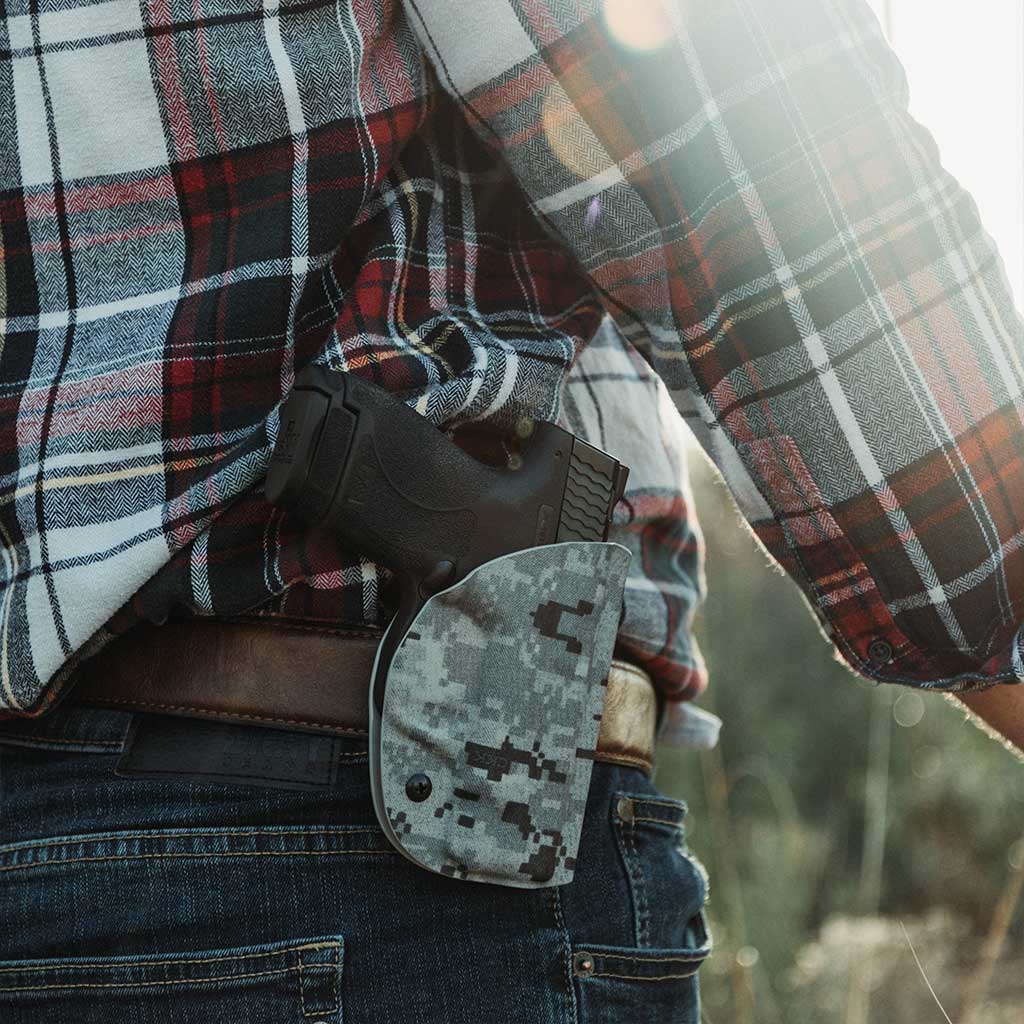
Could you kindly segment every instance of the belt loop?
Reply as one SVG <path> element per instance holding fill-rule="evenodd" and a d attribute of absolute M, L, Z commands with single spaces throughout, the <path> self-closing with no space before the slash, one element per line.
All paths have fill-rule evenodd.
<path fill-rule="evenodd" d="M 298 972 L 302 1012 L 304 1017 L 322 1020 L 323 1024 L 340 1019 L 338 982 L 342 971 L 343 955 L 343 940 L 339 936 L 336 943 L 304 947 L 298 949 Z"/>

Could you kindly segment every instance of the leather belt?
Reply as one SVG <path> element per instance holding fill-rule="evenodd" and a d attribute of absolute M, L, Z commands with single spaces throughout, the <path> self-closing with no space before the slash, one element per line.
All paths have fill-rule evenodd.
<path fill-rule="evenodd" d="M 330 734 L 365 734 L 368 729 L 367 697 L 373 662 L 382 630 L 356 627 L 329 628 L 290 623 L 284 624 L 196 620 L 158 625 L 140 624 L 81 664 L 70 700 L 78 703 Z M 617 658 L 612 660 L 595 759 L 635 767 L 651 774 L 657 711 L 656 694 L 649 675 L 643 669 Z"/>

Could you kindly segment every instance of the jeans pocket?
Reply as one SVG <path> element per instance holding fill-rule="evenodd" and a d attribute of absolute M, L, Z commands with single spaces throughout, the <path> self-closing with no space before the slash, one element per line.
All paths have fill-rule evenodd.
<path fill-rule="evenodd" d="M 634 790 L 613 789 L 609 794 L 607 816 L 631 909 L 625 924 L 630 928 L 632 944 L 623 946 L 573 941 L 572 970 L 582 1024 L 697 1024 L 700 1020 L 698 969 L 710 953 L 711 944 L 704 909 L 708 883 L 703 868 L 687 849 L 682 825 L 687 811 L 685 803 L 664 796 L 644 781 Z"/>
<path fill-rule="evenodd" d="M 579 1005 L 579 1021 L 583 1024 L 698 1024 L 701 1019 L 697 971 L 709 951 L 705 948 L 683 949 L 642 949 L 589 945 L 574 950 L 572 964 Z"/>
<path fill-rule="evenodd" d="M 656 948 L 703 949 L 710 945 L 704 909 L 708 890 L 707 875 L 702 865 L 687 849 L 683 825 L 687 810 L 685 802 L 650 793 L 617 792 L 612 795 L 610 810 L 611 823 L 631 896 L 637 949 Z"/>
<path fill-rule="evenodd" d="M 0 1019 L 6 1024 L 36 1024 L 39 1020 L 73 1021 L 77 1024 L 151 1024 L 155 1021 L 213 1021 L 244 1020 L 249 1024 L 342 1024 L 341 983 L 344 942 L 337 936 L 210 951 L 111 957 L 62 958 L 0 962 Z"/>

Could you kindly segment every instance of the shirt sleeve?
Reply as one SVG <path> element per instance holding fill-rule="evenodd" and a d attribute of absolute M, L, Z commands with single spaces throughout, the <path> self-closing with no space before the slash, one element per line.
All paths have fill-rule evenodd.
<path fill-rule="evenodd" d="M 445 88 L 455 96 L 482 137 L 504 154 L 534 210 L 577 258 L 627 338 L 653 366 L 722 473 L 746 519 L 771 554 L 798 583 L 830 638 L 853 669 L 869 678 L 931 689 L 962 690 L 1024 680 L 1024 326 L 1013 304 L 1002 262 L 969 194 L 943 169 L 933 137 L 909 115 L 906 77 L 865 0 L 574 0 L 405 0 L 409 19 Z"/>

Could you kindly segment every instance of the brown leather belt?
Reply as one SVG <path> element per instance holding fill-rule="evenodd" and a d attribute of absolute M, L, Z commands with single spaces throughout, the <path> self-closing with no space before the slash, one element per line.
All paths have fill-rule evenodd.
<path fill-rule="evenodd" d="M 374 656 L 383 631 L 375 629 L 314 627 L 305 625 L 193 620 L 158 626 L 140 624 L 81 665 L 71 698 L 77 703 L 333 734 L 365 734 L 368 729 L 367 697 Z M 651 772 L 657 709 L 655 691 L 648 674 L 636 665 L 613 658 L 595 758 Z"/>

